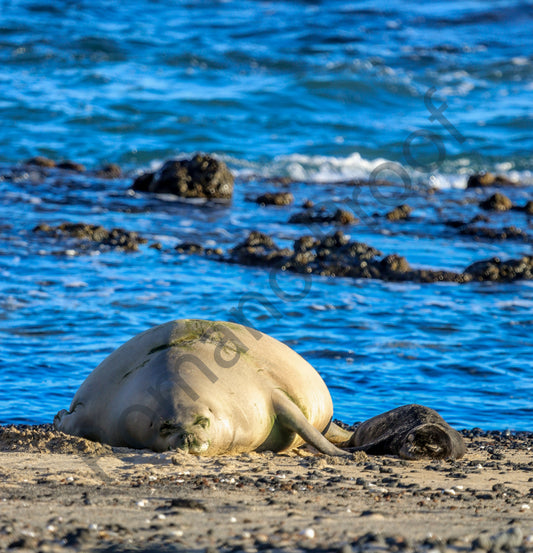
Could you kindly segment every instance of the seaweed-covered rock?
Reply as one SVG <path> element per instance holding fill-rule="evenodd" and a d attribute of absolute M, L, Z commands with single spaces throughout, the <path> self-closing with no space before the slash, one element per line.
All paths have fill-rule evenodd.
<path fill-rule="evenodd" d="M 60 169 L 77 172 L 85 172 L 86 169 L 85 166 L 79 163 L 69 160 L 65 160 L 56 164 L 56 167 Z"/>
<path fill-rule="evenodd" d="M 493 211 L 506 211 L 512 208 L 513 204 L 509 198 L 503 194 L 499 193 L 496 193 L 491 196 L 479 204 L 482 209 Z"/>
<path fill-rule="evenodd" d="M 80 248 L 86 250 L 92 247 L 86 243 L 94 243 L 100 246 L 128 251 L 137 251 L 139 245 L 147 242 L 147 240 L 138 235 L 136 232 L 128 231 L 119 228 L 115 228 L 110 231 L 99 225 L 94 225 L 83 223 L 63 223 L 55 227 L 44 223 L 35 227 L 32 231 L 37 232 L 44 233 L 55 238 L 72 238 L 77 240 Z"/>
<path fill-rule="evenodd" d="M 509 226 L 502 229 L 496 229 L 485 226 L 466 225 L 460 229 L 460 234 L 468 236 L 472 236 L 478 239 L 499 240 L 506 240 L 511 239 L 529 241 L 529 235 L 521 229 L 514 226 Z"/>
<path fill-rule="evenodd" d="M 205 248 L 198 244 L 186 242 L 179 244 L 175 247 L 175 251 L 179 253 L 186 254 L 194 254 L 211 256 L 215 256 L 219 257 L 223 255 L 223 250 L 220 248 Z"/>
<path fill-rule="evenodd" d="M 119 165 L 114 163 L 110 163 L 104 165 L 98 170 L 96 174 L 99 178 L 106 179 L 116 179 L 122 177 L 122 171 Z"/>
<path fill-rule="evenodd" d="M 474 174 L 470 176 L 467 182 L 467 188 L 479 188 L 491 186 L 516 186 L 518 183 L 502 175 L 495 175 L 489 172 L 479 172 L 481 173 Z"/>
<path fill-rule="evenodd" d="M 203 246 L 193 243 L 186 242 L 176 245 L 175 250 L 179 253 L 188 253 L 188 254 L 192 253 L 203 254 L 205 250 Z"/>
<path fill-rule="evenodd" d="M 467 223 L 463 220 L 458 219 L 446 220 L 444 222 L 445 225 L 453 228 L 462 229 L 471 226 L 475 225 L 477 223 L 481 222 L 485 223 L 489 223 L 490 221 L 489 217 L 479 214 L 471 218 Z"/>
<path fill-rule="evenodd" d="M 392 254 L 387 256 L 381 260 L 379 264 L 381 269 L 387 273 L 405 273 L 411 270 L 411 268 L 405 257 L 400 256 L 396 254 Z"/>
<path fill-rule="evenodd" d="M 533 257 L 523 257 L 519 259 L 512 259 L 504 262 L 497 257 L 476 262 L 465 269 L 464 273 L 471 275 L 473 280 L 482 281 L 502 281 L 529 280 L 533 279 Z"/>
<path fill-rule="evenodd" d="M 408 273 L 409 278 L 415 282 L 426 283 L 446 282 L 463 283 L 470 282 L 472 279 L 471 275 L 452 271 L 439 270 L 421 269 L 417 269 Z"/>
<path fill-rule="evenodd" d="M 297 213 L 291 216 L 288 223 L 303 224 L 312 224 L 316 223 L 323 224 L 331 224 L 348 225 L 357 223 L 358 219 L 354 216 L 352 212 L 338 208 L 334 213 L 328 213 L 326 208 L 323 207 L 318 210 L 308 209 L 302 212 Z"/>
<path fill-rule="evenodd" d="M 290 255 L 290 250 L 286 249 L 281 249 L 276 245 L 271 237 L 264 233 L 253 230 L 245 240 L 230 250 L 230 260 L 245 265 L 264 265 L 275 264 Z"/>
<path fill-rule="evenodd" d="M 321 243 L 320 241 L 312 236 L 306 235 L 295 240 L 294 245 L 294 253 L 304 253 L 314 248 Z"/>
<path fill-rule="evenodd" d="M 26 161 L 25 164 L 28 165 L 40 167 L 45 168 L 52 168 L 56 166 L 56 165 L 55 161 L 49 158 L 47 158 L 43 156 L 36 156 Z"/>
<path fill-rule="evenodd" d="M 134 182 L 132 187 L 135 191 L 172 194 L 184 198 L 231 199 L 233 191 L 234 179 L 225 163 L 208 155 L 198 154 L 191 159 L 177 160 L 170 160 L 164 163 L 159 171 L 140 175 Z"/>
<path fill-rule="evenodd" d="M 412 212 L 412 208 L 407 204 L 403 204 L 398 206 L 386 214 L 387 220 L 392 222 L 407 219 Z"/>
<path fill-rule="evenodd" d="M 256 198 L 255 203 L 265 206 L 269 205 L 280 206 L 286 206 L 292 204 L 294 201 L 294 196 L 289 192 L 276 192 L 272 193 L 266 193 Z"/>

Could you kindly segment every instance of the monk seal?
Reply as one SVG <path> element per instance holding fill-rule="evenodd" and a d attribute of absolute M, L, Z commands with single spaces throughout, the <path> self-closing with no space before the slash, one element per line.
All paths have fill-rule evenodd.
<path fill-rule="evenodd" d="M 288 346 L 261 332 L 235 323 L 198 320 L 178 320 L 157 326 L 134 337 L 116 350 L 91 372 L 74 396 L 69 411 L 63 410 L 54 417 L 54 426 L 65 433 L 117 446 L 163 451 L 176 449 L 199 455 L 233 454 L 254 451 L 281 451 L 297 447 L 306 442 L 327 455 L 348 456 L 355 451 L 383 454 L 395 454 L 409 458 L 449 456 L 461 456 L 464 452 L 464 444 L 460 435 L 452 429 L 432 410 L 418 406 L 405 406 L 366 421 L 352 434 L 332 423 L 333 405 L 328 388 L 315 369 Z M 451 446 L 444 445 L 450 435 Z"/>
<path fill-rule="evenodd" d="M 399 407 L 371 418 L 359 425 L 348 440 L 340 445 L 363 450 L 370 454 L 394 454 L 406 459 L 432 458 L 437 459 L 462 457 L 466 451 L 466 445 L 460 433 L 448 425 L 440 415 L 433 409 L 420 405 L 413 404 Z"/>
<path fill-rule="evenodd" d="M 176 449 L 203 455 L 269 450 L 282 451 L 308 442 L 321 452 L 333 455 L 346 455 L 321 434 L 328 428 L 333 414 L 333 405 L 327 386 L 313 367 L 292 349 L 271 337 L 256 330 L 234 323 L 197 320 L 177 320 L 155 327 L 132 338 L 106 358 L 84 381 L 75 395 L 69 411 L 61 410 L 53 420 L 56 428 L 66 433 L 113 445 L 160 451 Z"/>

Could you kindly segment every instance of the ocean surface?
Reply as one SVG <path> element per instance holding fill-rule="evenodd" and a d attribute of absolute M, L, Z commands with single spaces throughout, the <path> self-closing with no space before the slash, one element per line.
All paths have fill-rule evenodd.
<path fill-rule="evenodd" d="M 388 178 L 399 183 L 387 196 L 366 191 L 357 197 L 361 222 L 344 232 L 385 252 L 404 255 L 413 266 L 461 271 L 472 262 L 498 255 L 504 259 L 532 254 L 531 241 L 494 241 L 460 237 L 434 223 L 440 197 L 446 199 L 450 217 L 465 215 L 465 197 L 475 210 L 473 193 L 465 191 L 467 176 L 481 169 L 501 173 L 526 185 L 509 192 L 517 203 L 533 200 L 533 2 L 521 0 L 403 1 L 231 1 L 181 2 L 134 0 L 124 3 L 101 0 L 0 0 L 0 423 L 44 423 L 70 404 L 73 394 L 90 371 L 121 343 L 150 326 L 178 318 L 229 319 L 244 301 L 249 324 L 289 344 L 317 368 L 333 393 L 335 416 L 351 424 L 407 402 L 431 405 L 457 428 L 533 430 L 533 283 L 418 284 L 293 275 L 178 254 L 172 248 L 183 241 L 228 247 L 241 241 L 251 229 L 263 230 L 284 246 L 305 232 L 286 221 L 306 199 L 344 203 L 354 192 L 341 181 Z M 144 196 L 129 191 L 134 176 L 160 166 L 165 159 L 209 152 L 226 162 L 236 177 L 234 197 L 230 205 L 205 205 Z M 143 245 L 139 252 L 75 252 L 31 232 L 38 223 L 82 222 L 132 230 L 164 245 L 161 251 Z M 50 174 L 45 178 L 22 162 L 37 155 L 83 163 L 90 171 L 110 162 L 120 164 L 124 177 L 108 181 L 90 174 Z M 276 177 L 289 177 L 296 204 L 290 208 L 260 208 L 248 200 L 280 186 Z M 399 227 L 377 225 L 369 214 L 386 211 L 404 201 L 415 207 L 415 217 Z M 409 195 L 417 186 L 439 189 L 430 207 Z M 531 218 L 516 213 L 507 218 L 531 236 Z M 272 301 L 281 315 L 274 316 L 264 305 Z"/>

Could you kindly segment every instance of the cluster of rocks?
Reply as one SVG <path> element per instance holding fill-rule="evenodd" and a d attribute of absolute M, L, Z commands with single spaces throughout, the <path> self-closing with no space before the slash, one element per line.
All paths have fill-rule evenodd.
<path fill-rule="evenodd" d="M 270 205 L 279 206 L 286 206 L 291 205 L 294 201 L 294 197 L 292 193 L 288 192 L 268 192 L 259 196 L 255 199 L 255 203 L 264 206 Z"/>
<path fill-rule="evenodd" d="M 26 161 L 24 165 L 36 167 L 43 169 L 56 169 L 78 173 L 86 173 L 86 167 L 80 163 L 69 160 L 65 160 L 57 162 L 49 158 L 42 156 L 36 156 Z M 104 165 L 95 172 L 95 176 L 106 179 L 114 179 L 122 177 L 122 171 L 119 165 L 112 163 Z"/>
<path fill-rule="evenodd" d="M 132 186 L 134 191 L 164 194 L 172 194 L 179 197 L 186 198 L 219 199 L 228 200 L 232 198 L 234 183 L 234 177 L 224 162 L 218 160 L 208 155 L 198 154 L 189 159 L 175 160 L 166 161 L 158 171 L 144 173 L 135 179 Z"/>
<path fill-rule="evenodd" d="M 409 205 L 405 204 L 401 204 L 386 214 L 386 219 L 391 222 L 408 219 L 412 213 L 412 209 Z"/>
<path fill-rule="evenodd" d="M 509 239 L 527 241 L 531 240 L 528 233 L 513 225 L 497 229 L 490 227 L 485 224 L 489 222 L 488 218 L 482 215 L 477 215 L 469 221 L 457 220 L 451 220 L 445 221 L 445 225 L 453 228 L 458 229 L 460 235 L 469 236 L 476 239 L 491 240 L 507 240 Z"/>
<path fill-rule="evenodd" d="M 288 223 L 297 224 L 326 224 L 349 225 L 357 223 L 358 220 L 351 211 L 338 208 L 330 213 L 324 205 L 318 209 L 310 208 L 304 210 L 291 216 Z"/>
<path fill-rule="evenodd" d="M 520 184 L 520 183 L 509 178 L 503 175 L 496 175 L 490 172 L 482 172 L 474 174 L 469 177 L 467 183 L 467 188 L 499 187 L 512 186 L 516 186 Z"/>
<path fill-rule="evenodd" d="M 311 203 L 305 206 L 305 210 L 292 215 L 288 222 L 292 224 L 323 224 L 350 225 L 360 223 L 359 219 L 349 210 L 339 208 L 333 209 L 329 209 L 325 206 L 316 207 Z M 386 221 L 395 222 L 408 219 L 411 215 L 413 210 L 408 204 L 401 204 L 385 214 Z"/>
<path fill-rule="evenodd" d="M 226 252 L 217 247 L 205 248 L 199 244 L 183 243 L 175 247 L 178 253 L 210 256 L 225 262 L 247 265 L 267 266 L 298 273 L 400 281 L 431 282 L 443 281 L 460 283 L 485 280 L 508 281 L 532 278 L 532 257 L 504 261 L 496 258 L 475 263 L 461 272 L 418 269 L 412 268 L 404 257 L 394 254 L 386 255 L 363 243 L 351 241 L 340 231 L 328 235 L 304 236 L 297 239 L 291 247 L 279 247 L 269 235 L 253 230 L 245 240 Z M 138 192 L 171 194 L 183 198 L 231 200 L 235 178 L 224 163 L 207 154 L 198 154 L 188 159 L 166 161 L 158 171 L 148 172 L 136 177 L 131 188 Z M 76 240 L 80 251 L 110 248 L 136 252 L 146 240 L 136 233 L 117 228 L 109 230 L 97 225 L 64 223 L 55 227 L 42 223 L 33 230 L 57 238 L 70 238 Z M 315 205 L 308 200 L 302 211 L 292 214 L 289 224 L 313 225 L 318 224 L 351 225 L 359 222 L 351 211 L 335 206 Z M 495 229 L 486 225 L 489 221 L 485 215 L 478 215 L 469 221 L 446 221 L 446 225 L 457 228 L 460 234 L 478 239 L 511 239 L 529 241 L 529 234 L 514 226 Z M 498 191 L 478 203 L 482 210 L 501 212 L 513 209 L 533 215 L 533 201 L 529 201 L 523 206 L 514 205 L 510 199 Z M 518 185 L 500 174 L 480 173 L 469 178 L 468 188 Z M 43 168 L 82 172 L 86 170 L 82 165 L 69 161 L 58 162 L 42 157 L 29 159 L 25 164 Z M 294 202 L 294 197 L 289 191 L 265 192 L 254 200 L 259 205 L 287 206 Z M 412 207 L 402 203 L 383 216 L 389 222 L 403 221 L 411 217 Z M 121 175 L 120 167 L 113 165 L 102 167 L 101 176 L 116 177 Z M 154 248 L 162 249 L 161 245 L 155 243 Z"/>
<path fill-rule="evenodd" d="M 522 279 L 533 279 L 533 256 L 504 262 L 497 258 L 476 262 L 461 272 L 412 268 L 405 258 L 396 254 L 386 255 L 372 247 L 360 242 L 351 241 L 340 230 L 322 238 L 304 236 L 294 241 L 293 247 L 280 248 L 269 235 L 258 231 L 252 231 L 245 240 L 233 248 L 226 254 L 221 254 L 219 249 L 204 250 L 200 245 L 184 244 L 176 248 L 182 253 L 215 254 L 219 260 L 244 265 L 270 267 L 302 274 L 317 274 L 323 276 L 335 276 L 357 278 L 368 278 L 399 282 L 449 282 L 464 283 L 472 281 L 512 281 Z"/>
<path fill-rule="evenodd" d="M 503 261 L 500 258 L 496 257 L 474 263 L 465 269 L 464 273 L 471 275 L 473 280 L 482 281 L 503 281 L 508 282 L 518 280 L 533 280 L 533 256 L 526 256 L 519 259 L 514 259 Z"/>
<path fill-rule="evenodd" d="M 527 201 L 524 206 L 520 206 L 514 205 L 508 197 L 501 193 L 497 192 L 479 203 L 479 206 L 483 209 L 489 211 L 507 211 L 512 209 L 518 211 L 523 211 L 529 215 L 533 215 L 533 201 Z"/>
<path fill-rule="evenodd" d="M 526 232 L 515 226 L 507 226 L 500 229 L 496 229 L 486 226 L 466 225 L 460 228 L 459 232 L 461 235 L 473 237 L 476 239 L 491 240 L 509 240 L 507 239 L 516 240 L 529 241 L 530 237 Z"/>
<path fill-rule="evenodd" d="M 79 248 L 83 250 L 92 249 L 96 243 L 100 249 L 105 248 L 116 249 L 126 251 L 138 251 L 139 245 L 147 242 L 147 240 L 138 235 L 136 232 L 128 231 L 118 228 L 108 230 L 101 226 L 83 223 L 63 223 L 54 227 L 42 222 L 33 229 L 33 232 L 42 233 L 55 238 L 64 238 L 66 237 L 75 239 Z"/>
<path fill-rule="evenodd" d="M 405 257 L 394 254 L 384 255 L 378 250 L 362 242 L 352 241 L 340 230 L 319 238 L 306 235 L 295 240 L 292 247 L 279 247 L 269 235 L 258 231 L 251 231 L 245 240 L 226 252 L 221 247 L 207 248 L 189 241 L 175 246 L 177 253 L 209 256 L 219 261 L 243 265 L 268 267 L 303 274 L 316 274 L 321 276 L 363 278 L 400 282 L 452 282 L 533 280 L 533 256 L 505 261 L 495 258 L 476 262 L 461 272 L 412 268 Z M 75 240 L 77 249 L 81 251 L 112 249 L 127 251 L 138 251 L 140 245 L 148 241 L 135 232 L 116 228 L 108 230 L 101 226 L 82 223 L 63 223 L 54 227 L 43 222 L 32 230 L 37 233 L 42 233 L 57 239 L 71 238 Z M 161 245 L 153 243 L 152 248 L 162 249 Z"/>

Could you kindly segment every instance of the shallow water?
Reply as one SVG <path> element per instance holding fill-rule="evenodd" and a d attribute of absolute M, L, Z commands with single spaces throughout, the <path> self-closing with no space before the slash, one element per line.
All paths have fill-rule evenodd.
<path fill-rule="evenodd" d="M 533 290 L 531 282 L 507 284 L 398 284 L 282 274 L 176 254 L 172 248 L 181 241 L 230 246 L 243 239 L 252 227 L 270 233 L 281 246 L 309 230 L 286 222 L 306 198 L 350 206 L 362 222 L 345 232 L 385 252 L 403 254 L 415 266 L 461 270 L 474 261 L 494 256 L 506 258 L 532 254 L 530 241 L 474 241 L 436 223 L 441 207 L 451 220 L 476 209 L 476 193 L 462 190 L 468 174 L 480 168 L 502 171 L 531 184 L 533 57 L 533 2 L 440 2 L 408 7 L 398 2 L 281 2 L 131 3 L 0 1 L 0 174 L 10 174 L 13 165 L 36 154 L 79 161 L 94 169 L 105 161 L 119 162 L 128 173 L 122 180 L 105 181 L 86 175 L 51 175 L 43 181 L 36 172 L 22 171 L 14 178 L 0 180 L 0 422 L 49 422 L 57 410 L 68 406 L 75 389 L 95 365 L 125 340 L 152 325 L 182 317 L 228 319 L 245 299 L 245 313 L 251 325 L 290 344 L 320 371 L 332 392 L 337 417 L 352 423 L 403 403 L 420 402 L 436 408 L 451 422 L 460 427 L 531 429 Z M 198 206 L 128 194 L 133 174 L 169 157 L 195 151 L 217 152 L 238 176 L 234 200 L 230 206 Z M 57 253 L 66 247 L 30 232 L 39 223 L 58 224 L 68 220 L 132 229 L 164 245 L 160 252 L 143 245 L 139 253 L 110 252 L 71 256 Z M 296 205 L 287 209 L 259 208 L 246 200 L 278 185 L 266 185 L 262 177 L 291 176 Z M 389 196 L 329 183 L 342 179 L 399 176 L 399 166 L 408 174 L 408 186 L 393 189 Z M 375 221 L 373 212 L 383 213 L 405 200 L 415 207 L 413 219 L 397 226 Z M 527 231 L 532 225 L 524 214 L 499 215 L 498 225 L 515 224 Z M 533 199 L 530 186 L 505 192 L 518 204 Z M 432 185 L 444 190 L 435 196 L 414 195 L 415 188 Z M 429 113 L 445 101 L 448 126 Z M 279 316 L 264 308 L 265 299 L 275 303 Z M 385 159 L 400 164 L 382 173 Z"/>

